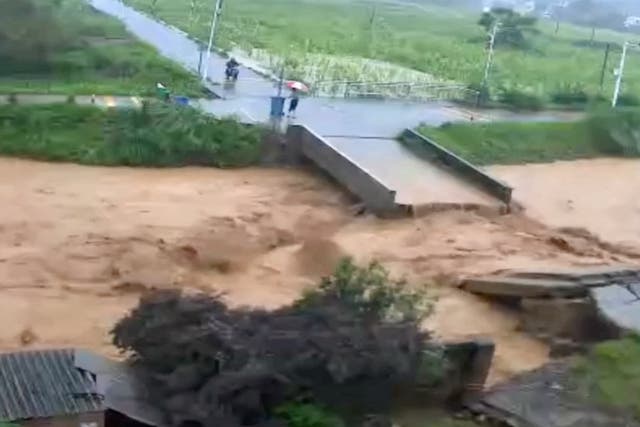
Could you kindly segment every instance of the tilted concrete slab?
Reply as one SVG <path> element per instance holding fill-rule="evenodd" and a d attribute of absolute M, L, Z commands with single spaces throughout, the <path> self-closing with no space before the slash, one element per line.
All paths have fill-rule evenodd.
<path fill-rule="evenodd" d="M 597 286 L 601 282 L 609 283 L 614 280 L 619 280 L 625 282 L 632 282 L 640 278 L 640 268 L 631 266 L 597 266 L 577 267 L 571 268 L 529 271 L 525 270 L 508 270 L 501 273 L 512 277 L 542 279 L 551 279 L 560 280 L 577 281 L 588 286 L 592 284 Z"/>
<path fill-rule="evenodd" d="M 628 331 L 640 333 L 640 268 L 626 266 L 605 266 L 592 268 L 539 271 L 528 271 L 524 270 L 504 271 L 497 275 L 468 279 L 461 284 L 461 288 L 470 292 L 490 297 L 512 297 L 521 299 L 522 307 L 525 312 L 525 321 L 539 332 L 582 340 L 611 335 L 615 336 Z M 545 310 L 552 312 L 556 308 L 561 309 L 562 305 L 570 303 L 572 298 L 580 298 L 579 304 L 588 303 L 592 309 L 578 310 L 575 316 L 568 318 L 560 333 L 556 324 L 550 324 Z M 531 308 L 532 303 L 535 309 L 527 311 L 527 307 Z M 539 303 L 542 309 L 535 306 Z"/>
<path fill-rule="evenodd" d="M 562 297 L 587 297 L 589 289 L 614 285 L 628 285 L 640 283 L 640 268 L 629 266 L 599 266 L 593 267 L 531 271 L 525 270 L 506 270 L 494 275 L 468 279 L 462 283 L 461 287 L 471 292 L 491 296 L 509 296 L 527 298 Z"/>
<path fill-rule="evenodd" d="M 534 279 L 514 277 L 494 276 L 486 276 L 479 278 L 474 278 L 466 280 L 462 283 L 461 288 L 467 291 L 478 294 L 495 297 L 545 298 L 548 297 L 583 297 L 587 295 L 587 287 L 573 281 L 552 279 Z"/>

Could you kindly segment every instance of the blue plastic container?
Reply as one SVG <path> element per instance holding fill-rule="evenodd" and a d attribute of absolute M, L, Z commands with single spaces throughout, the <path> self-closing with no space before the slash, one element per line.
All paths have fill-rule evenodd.
<path fill-rule="evenodd" d="M 184 96 L 175 96 L 174 98 L 174 102 L 179 105 L 183 105 L 188 106 L 189 104 L 189 98 Z"/>
<path fill-rule="evenodd" d="M 271 99 L 271 109 L 270 113 L 272 117 L 280 117 L 284 115 L 284 112 L 285 98 L 281 96 L 272 96 Z"/>

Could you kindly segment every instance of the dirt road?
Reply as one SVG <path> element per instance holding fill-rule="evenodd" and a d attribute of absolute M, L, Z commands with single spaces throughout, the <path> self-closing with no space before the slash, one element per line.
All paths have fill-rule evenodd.
<path fill-rule="evenodd" d="M 516 318 L 512 313 L 455 290 L 450 285 L 463 275 L 488 272 L 509 267 L 597 264 L 626 259 L 615 247 L 595 246 L 589 236 L 562 235 L 522 216 L 486 217 L 468 212 L 444 212 L 417 219 L 385 221 L 368 216 L 356 216 L 350 208 L 351 201 L 333 185 L 305 171 L 256 169 L 230 171 L 193 168 L 154 170 L 90 167 L 0 159 L 0 316 L 0 350 L 24 347 L 65 346 L 89 347 L 113 356 L 108 333 L 114 322 L 134 304 L 142 291 L 151 288 L 175 287 L 210 292 L 226 292 L 230 303 L 274 307 L 291 301 L 307 286 L 313 286 L 321 275 L 329 273 L 340 256 L 352 254 L 362 261 L 380 259 L 394 274 L 405 275 L 417 285 L 426 285 L 440 297 L 429 325 L 442 338 L 458 338 L 474 334 L 490 335 L 499 345 L 492 380 L 498 380 L 513 373 L 538 366 L 547 359 L 546 347 L 516 331 Z"/>

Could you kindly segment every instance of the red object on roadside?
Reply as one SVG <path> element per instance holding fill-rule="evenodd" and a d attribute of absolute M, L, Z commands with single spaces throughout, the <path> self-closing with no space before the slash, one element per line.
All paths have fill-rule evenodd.
<path fill-rule="evenodd" d="M 302 92 L 308 92 L 309 90 L 308 85 L 307 87 L 304 83 L 297 81 L 288 81 L 286 84 L 287 87 L 291 89 L 295 89 Z"/>

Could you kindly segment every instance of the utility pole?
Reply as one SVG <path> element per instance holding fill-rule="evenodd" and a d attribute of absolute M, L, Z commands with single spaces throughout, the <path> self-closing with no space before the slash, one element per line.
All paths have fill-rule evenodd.
<path fill-rule="evenodd" d="M 490 36 L 489 41 L 487 58 L 485 66 L 483 79 L 481 87 L 484 90 L 488 88 L 488 84 L 490 71 L 493 61 L 495 46 L 496 37 L 499 30 L 501 24 L 498 20 L 494 25 L 489 35 Z"/>
<path fill-rule="evenodd" d="M 372 7 L 372 8 L 369 19 L 369 44 L 370 52 L 373 53 L 373 46 L 375 39 L 374 40 L 375 33 L 375 26 L 377 11 L 377 3 L 374 3 Z"/>
<path fill-rule="evenodd" d="M 612 107 L 616 107 L 618 100 L 623 76 L 623 72 L 629 43 L 627 40 L 623 45 L 623 48 L 620 61 L 616 82 L 612 99 Z"/>
<path fill-rule="evenodd" d="M 600 80 L 600 91 L 602 91 L 604 83 L 605 74 L 610 50 L 610 43 L 607 43 L 606 46 L 603 63 L 601 71 Z"/>
<path fill-rule="evenodd" d="M 211 54 L 212 49 L 214 40 L 216 27 L 221 13 L 223 0 L 216 0 L 212 19 L 209 40 L 208 44 L 206 57 L 202 79 L 204 83 L 208 77 L 209 66 Z"/>
<path fill-rule="evenodd" d="M 198 41 L 199 58 L 197 71 L 198 73 L 198 75 L 202 75 L 203 56 L 204 54 L 204 45 L 200 42 Z"/>

